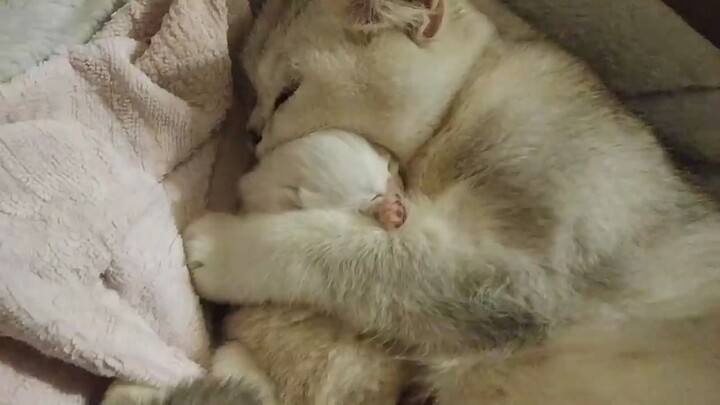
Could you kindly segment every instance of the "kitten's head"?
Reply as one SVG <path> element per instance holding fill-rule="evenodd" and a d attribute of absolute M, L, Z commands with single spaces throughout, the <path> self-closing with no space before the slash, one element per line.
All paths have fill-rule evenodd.
<path fill-rule="evenodd" d="M 258 155 L 280 144 L 321 129 L 338 128 L 357 133 L 389 149 L 402 160 L 406 159 L 435 131 L 481 46 L 492 31 L 492 26 L 463 0 L 266 0 L 246 45 L 243 61 L 248 75 L 256 90 L 258 103 L 251 117 L 249 128 L 261 138 Z"/>
<path fill-rule="evenodd" d="M 253 212 L 276 212 L 294 209 L 323 208 L 351 208 L 361 210 L 369 207 L 376 198 L 385 194 L 395 187 L 403 187 L 396 161 L 384 150 L 371 144 L 361 137 L 341 130 L 326 130 L 312 133 L 304 137 L 280 145 L 269 154 L 249 173 L 241 178 L 238 188 L 246 211 Z"/>

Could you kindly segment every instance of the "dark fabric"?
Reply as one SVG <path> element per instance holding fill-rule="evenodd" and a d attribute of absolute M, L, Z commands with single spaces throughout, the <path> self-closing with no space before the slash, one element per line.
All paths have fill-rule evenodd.
<path fill-rule="evenodd" d="M 670 8 L 658 0 L 499 0 L 553 40 L 587 62 L 630 109 L 653 127 L 660 138 L 671 150 L 705 163 L 720 164 L 720 103 L 720 51 L 691 27 Z M 681 0 L 693 3 L 705 3 L 699 0 Z M 719 5 L 718 0 L 706 0 Z"/>
<path fill-rule="evenodd" d="M 672 8 L 690 25 L 718 47 L 720 47 L 720 1 L 716 0 L 663 0 L 666 4 Z"/>

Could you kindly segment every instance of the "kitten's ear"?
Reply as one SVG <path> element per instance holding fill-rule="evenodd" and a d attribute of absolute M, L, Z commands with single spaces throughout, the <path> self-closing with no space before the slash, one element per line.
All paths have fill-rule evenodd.
<path fill-rule="evenodd" d="M 445 8 L 445 0 L 347 0 L 347 12 L 353 25 L 367 32 L 372 32 L 383 28 L 390 27 L 409 29 L 411 34 L 415 39 L 424 40 L 429 40 L 435 37 L 443 23 Z"/>

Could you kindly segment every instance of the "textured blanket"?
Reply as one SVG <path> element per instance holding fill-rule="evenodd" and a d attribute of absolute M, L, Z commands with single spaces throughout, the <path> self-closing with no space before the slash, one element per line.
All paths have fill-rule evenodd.
<path fill-rule="evenodd" d="M 0 87 L 0 337 L 0 404 L 81 403 L 85 399 L 73 386 L 88 375 L 75 368 L 42 371 L 43 367 L 59 365 L 35 352 L 73 364 L 95 375 L 118 377 L 162 386 L 199 375 L 208 350 L 208 337 L 199 303 L 190 284 L 178 230 L 204 206 L 217 143 L 211 137 L 231 103 L 232 83 L 227 37 L 228 19 L 225 0 L 131 0 L 90 43 L 70 50 Z"/>
<path fill-rule="evenodd" d="M 126 2 L 126 0 L 0 0 L 0 83 L 28 70 L 41 61 L 69 46 L 86 42 L 107 19 L 110 13 Z"/>

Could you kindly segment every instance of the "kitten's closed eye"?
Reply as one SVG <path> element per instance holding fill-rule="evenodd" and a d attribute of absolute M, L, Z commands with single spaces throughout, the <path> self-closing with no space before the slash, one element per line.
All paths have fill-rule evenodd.
<path fill-rule="evenodd" d="M 295 93 L 299 87 L 299 83 L 292 83 L 291 85 L 284 88 L 280 93 L 276 99 L 274 105 L 274 110 L 276 110 L 291 98 Z"/>

